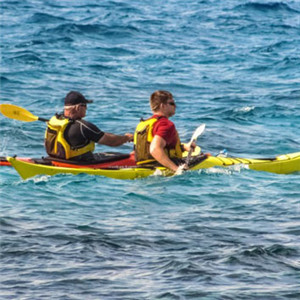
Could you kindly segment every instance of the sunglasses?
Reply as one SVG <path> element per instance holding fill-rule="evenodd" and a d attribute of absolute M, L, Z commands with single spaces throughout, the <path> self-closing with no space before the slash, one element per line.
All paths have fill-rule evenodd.
<path fill-rule="evenodd" d="M 176 103 L 174 102 L 168 102 L 166 103 L 172 106 L 176 106 Z"/>
<path fill-rule="evenodd" d="M 84 104 L 82 103 L 78 105 L 81 107 L 87 107 L 87 104 Z"/>

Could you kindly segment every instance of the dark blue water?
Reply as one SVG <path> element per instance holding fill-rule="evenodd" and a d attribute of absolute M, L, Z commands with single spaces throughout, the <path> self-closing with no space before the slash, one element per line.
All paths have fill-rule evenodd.
<path fill-rule="evenodd" d="M 87 119 L 97 124 L 102 130 L 117 133 L 133 132 L 139 118 L 150 115 L 148 100 L 153 90 L 164 89 L 172 92 L 178 105 L 174 121 L 183 140 L 188 141 L 197 126 L 206 122 L 207 129 L 198 141 L 204 151 L 214 154 L 225 148 L 232 156 L 265 157 L 300 151 L 300 1 L 227 0 L 157 1 L 75 1 L 1 0 L 1 84 L 0 103 L 10 103 L 24 107 L 38 116 L 48 118 L 62 109 L 64 96 L 70 90 L 78 90 L 95 102 L 89 106 Z M 215 169 L 187 173 L 173 178 L 153 178 L 131 181 L 122 181 L 88 175 L 44 177 L 22 181 L 12 168 L 0 167 L 1 199 L 1 299 L 300 299 L 300 174 L 282 175 L 256 172 L 239 167 L 225 170 Z M 44 155 L 43 140 L 45 124 L 41 122 L 23 123 L 0 116 L 0 155 L 38 157 Z M 131 151 L 132 144 L 116 149 L 125 153 Z M 97 151 L 109 150 L 99 146 Z"/>

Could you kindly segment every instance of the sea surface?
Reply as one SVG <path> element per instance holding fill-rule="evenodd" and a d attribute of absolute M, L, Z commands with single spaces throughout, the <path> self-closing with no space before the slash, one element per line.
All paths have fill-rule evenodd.
<path fill-rule="evenodd" d="M 64 96 L 71 90 L 78 90 L 95 103 L 89 105 L 86 119 L 96 124 L 104 131 L 119 134 L 133 132 L 140 118 L 150 116 L 149 99 L 151 93 L 159 88 L 171 91 L 178 105 L 176 115 L 172 118 L 183 141 L 188 141 L 196 128 L 204 122 L 207 129 L 198 141 L 203 151 L 214 155 L 226 148 L 229 156 L 252 157 L 268 157 L 300 151 L 300 0 L 188 0 L 101 1 L 91 0 L 1 0 L 0 60 L 1 74 L 0 103 L 9 103 L 23 107 L 39 117 L 48 118 L 62 110 Z M 23 181 L 12 167 L 0 167 L 1 299 L 209 299 L 300 299 L 300 174 L 282 175 L 252 171 L 240 166 L 235 168 L 202 170 L 168 178 L 156 177 L 127 181 L 84 175 L 59 175 L 52 177 L 42 176 Z M 40 157 L 45 155 L 43 144 L 45 122 L 21 122 L 0 115 L 0 156 Z M 97 147 L 97 151 L 131 152 L 132 143 L 119 148 Z"/>

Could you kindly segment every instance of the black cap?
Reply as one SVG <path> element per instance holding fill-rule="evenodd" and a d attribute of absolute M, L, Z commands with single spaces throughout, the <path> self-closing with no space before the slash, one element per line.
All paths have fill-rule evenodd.
<path fill-rule="evenodd" d="M 88 100 L 79 92 L 75 91 L 71 91 L 66 95 L 65 100 L 65 106 L 81 104 L 81 103 L 85 104 L 87 103 L 91 103 L 94 101 L 92 100 Z"/>

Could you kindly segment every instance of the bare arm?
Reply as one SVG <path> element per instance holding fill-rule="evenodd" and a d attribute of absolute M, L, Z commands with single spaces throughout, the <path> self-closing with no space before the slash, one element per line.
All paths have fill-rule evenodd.
<path fill-rule="evenodd" d="M 164 151 L 164 149 L 166 145 L 166 141 L 161 137 L 157 135 L 155 135 L 150 145 L 150 153 L 159 163 L 167 168 L 168 168 L 175 172 L 178 168 L 178 166 L 173 162 L 170 159 L 166 154 Z"/>
<path fill-rule="evenodd" d="M 110 133 L 106 133 L 99 139 L 98 144 L 107 145 L 107 146 L 116 147 L 121 145 L 127 142 L 129 142 L 133 140 L 133 135 L 129 133 L 127 133 L 124 135 L 117 135 Z"/>

